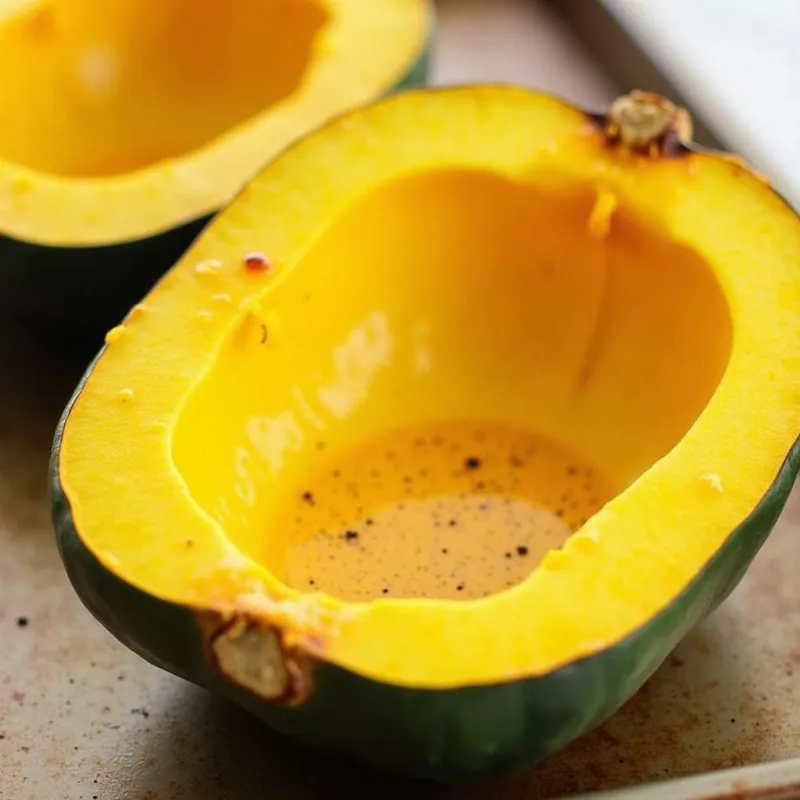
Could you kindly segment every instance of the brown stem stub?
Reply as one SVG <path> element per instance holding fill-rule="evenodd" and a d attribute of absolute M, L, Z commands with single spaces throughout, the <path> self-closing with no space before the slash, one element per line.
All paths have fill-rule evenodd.
<path fill-rule="evenodd" d="M 618 143 L 627 148 L 645 153 L 654 157 L 665 155 L 674 155 L 681 151 L 683 145 L 691 140 L 694 131 L 691 118 L 686 110 L 677 106 L 670 101 L 658 95 L 637 90 L 616 99 L 612 104 L 608 113 L 604 132 L 609 142 Z"/>
<path fill-rule="evenodd" d="M 216 632 L 209 640 L 209 649 L 213 665 L 226 678 L 259 698 L 279 705 L 291 705 L 304 701 L 310 692 L 310 673 L 308 661 L 285 648 L 278 631 L 238 617 Z"/>

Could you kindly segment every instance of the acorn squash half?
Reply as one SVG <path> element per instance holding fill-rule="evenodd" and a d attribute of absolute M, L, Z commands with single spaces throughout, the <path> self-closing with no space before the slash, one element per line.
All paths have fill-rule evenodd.
<path fill-rule="evenodd" d="M 520 88 L 481 86 L 404 93 L 346 115 L 295 144 L 254 178 L 107 341 L 65 410 L 52 457 L 53 515 L 64 564 L 82 601 L 115 636 L 153 663 L 227 696 L 302 742 L 396 772 L 442 779 L 509 769 L 552 753 L 609 716 L 645 682 L 681 638 L 735 587 L 780 513 L 800 466 L 800 221 L 768 184 L 733 157 L 690 149 L 687 115 L 658 97 L 636 94 L 619 99 L 607 115 L 591 116 L 559 99 Z"/>
<path fill-rule="evenodd" d="M 347 109 L 398 88 L 425 82 L 433 17 L 427 0 L 116 0 L 6 0 L 0 3 L 0 308 L 77 332 L 98 332 L 98 340 L 182 253 L 212 214 L 229 199 L 253 173 L 295 138 Z"/>

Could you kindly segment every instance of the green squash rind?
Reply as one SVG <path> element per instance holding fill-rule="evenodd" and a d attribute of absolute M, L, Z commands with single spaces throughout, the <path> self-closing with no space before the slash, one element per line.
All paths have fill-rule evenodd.
<path fill-rule="evenodd" d="M 145 296 L 162 275 L 175 264 L 213 217 L 214 213 L 188 220 L 182 224 L 145 238 L 93 246 L 60 246 L 20 240 L 0 233 L 0 313 L 23 323 L 36 325 L 46 333 L 67 334 L 80 340 L 93 339 L 99 343 L 106 331 L 121 321 L 132 305 Z M 435 25 L 433 6 L 429 4 L 427 37 L 417 57 L 399 81 L 383 94 L 388 94 L 426 85 L 429 76 Z"/>
<path fill-rule="evenodd" d="M 278 707 L 257 699 L 221 677 L 208 663 L 202 634 L 191 609 L 158 600 L 129 585 L 104 568 L 82 542 L 60 482 L 59 460 L 63 430 L 73 405 L 93 370 L 90 366 L 63 414 L 56 432 L 50 466 L 50 500 L 59 551 L 71 583 L 85 606 L 117 639 L 151 663 L 238 703 L 273 728 L 310 747 L 343 756 L 392 774 L 443 781 L 495 774 L 529 765 L 563 748 L 572 740 L 600 724 L 636 693 L 686 634 L 713 611 L 738 584 L 775 525 L 800 470 L 800 438 L 795 442 L 769 489 L 752 513 L 735 529 L 713 557 L 676 599 L 642 627 L 611 647 L 540 677 L 519 679 L 508 683 L 439 690 L 407 688 L 374 681 L 336 666 L 321 663 L 314 671 L 312 696 L 299 707 Z"/>

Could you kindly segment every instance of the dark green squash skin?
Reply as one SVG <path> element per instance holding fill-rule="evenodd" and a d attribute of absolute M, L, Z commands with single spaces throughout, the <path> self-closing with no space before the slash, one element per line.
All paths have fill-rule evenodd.
<path fill-rule="evenodd" d="M 142 239 L 86 247 L 52 246 L 15 239 L 0 232 L 0 312 L 6 318 L 13 318 L 25 325 L 34 325 L 46 334 L 71 337 L 82 342 L 94 340 L 99 345 L 106 331 L 120 322 L 131 307 L 145 295 L 165 272 L 175 264 L 214 215 L 210 214 Z M 434 28 L 433 13 L 431 9 L 428 38 L 418 57 L 403 77 L 387 94 L 425 85 L 429 75 Z"/>
<path fill-rule="evenodd" d="M 59 479 L 59 457 L 64 426 L 75 401 L 91 373 L 90 367 L 65 411 L 55 435 L 49 484 L 52 514 L 59 550 L 71 583 L 86 607 L 116 638 L 151 663 L 238 703 L 275 729 L 312 748 L 338 754 L 391 773 L 436 780 L 454 780 L 509 771 L 540 760 L 606 720 L 642 686 L 686 634 L 720 604 L 737 585 L 776 523 L 800 470 L 800 439 L 795 443 L 761 502 L 730 536 L 684 591 L 652 620 L 615 645 L 543 676 L 499 684 L 442 690 L 411 689 L 373 681 L 336 666 L 320 663 L 313 672 L 313 687 L 309 699 L 295 708 L 277 707 L 257 699 L 221 677 L 207 661 L 203 636 L 191 610 L 150 597 L 108 572 L 82 543 Z M 436 644 L 420 642 L 420 648 Z"/>

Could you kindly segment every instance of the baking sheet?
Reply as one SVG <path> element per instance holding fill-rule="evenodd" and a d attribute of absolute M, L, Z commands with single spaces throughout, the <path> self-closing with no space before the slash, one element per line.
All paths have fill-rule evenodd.
<path fill-rule="evenodd" d="M 676 799 L 727 794 L 779 797 L 762 791 L 800 780 L 798 761 L 745 770 L 652 788 L 644 784 L 800 755 L 800 580 L 800 499 L 798 492 L 742 585 L 706 624 L 695 630 L 643 690 L 608 723 L 542 764 L 514 776 L 460 787 L 432 787 L 384 778 L 343 763 L 310 755 L 275 737 L 240 710 L 142 662 L 110 636 L 85 611 L 68 584 L 55 549 L 46 501 L 46 465 L 54 424 L 91 353 L 78 354 L 38 342 L 33 333 L 0 328 L 0 774 L 0 796 L 3 800 L 142 799 L 327 798 L 360 794 L 384 798 L 537 799 L 627 787 L 639 797 Z M 611 99 L 614 89 L 545 6 L 523 0 L 452 0 L 440 3 L 440 33 L 435 67 L 438 83 L 504 79 L 537 86 L 598 107 Z"/>

